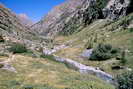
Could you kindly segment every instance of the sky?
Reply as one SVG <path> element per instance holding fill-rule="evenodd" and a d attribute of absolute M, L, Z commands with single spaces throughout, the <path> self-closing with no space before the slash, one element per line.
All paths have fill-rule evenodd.
<path fill-rule="evenodd" d="M 0 0 L 0 2 L 6 6 L 6 7 L 11 9 L 11 10 L 17 14 L 26 14 L 32 21 L 36 22 L 38 21 L 43 17 L 55 6 L 60 4 L 64 2 L 66 0 Z"/>

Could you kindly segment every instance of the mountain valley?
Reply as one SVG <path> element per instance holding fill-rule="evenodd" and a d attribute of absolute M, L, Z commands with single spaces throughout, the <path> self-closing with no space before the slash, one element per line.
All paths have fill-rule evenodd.
<path fill-rule="evenodd" d="M 122 76 L 123 73 L 129 73 L 133 73 L 133 9 L 133 0 L 68 0 L 63 3 L 55 7 L 45 16 L 41 20 L 34 24 L 25 14 L 18 15 L 12 12 L 12 11 L 2 4 L 0 4 L 0 89 L 132 89 L 133 87 L 132 74 L 131 74 L 130 78 L 122 77 L 123 80 L 119 80 L 119 76 Z M 125 81 L 129 81 L 129 84 L 125 83 Z M 119 81 L 123 81 L 122 83 Z"/>

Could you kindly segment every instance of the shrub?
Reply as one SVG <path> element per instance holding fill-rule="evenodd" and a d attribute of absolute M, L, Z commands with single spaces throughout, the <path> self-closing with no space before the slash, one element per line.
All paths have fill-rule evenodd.
<path fill-rule="evenodd" d="M 118 53 L 118 49 L 112 47 L 112 45 L 108 44 L 104 44 L 100 43 L 93 51 L 91 55 L 90 60 L 104 60 L 109 59 L 113 57 Z"/>
<path fill-rule="evenodd" d="M 0 53 L 0 57 L 1 56 L 9 57 L 8 54 L 2 53 Z"/>
<path fill-rule="evenodd" d="M 119 89 L 133 89 L 133 71 L 129 72 L 127 72 L 117 76 L 118 88 Z"/>
<path fill-rule="evenodd" d="M 85 48 L 89 49 L 93 48 L 93 44 L 94 46 L 93 41 L 92 37 L 91 36 L 85 46 Z"/>
<path fill-rule="evenodd" d="M 133 28 L 131 28 L 127 29 L 131 32 L 133 32 Z"/>
<path fill-rule="evenodd" d="M 121 63 L 125 64 L 127 62 L 126 57 L 126 52 L 124 50 L 121 55 Z"/>
<path fill-rule="evenodd" d="M 33 89 L 33 86 L 31 85 L 26 85 L 22 88 L 25 89 Z"/>
<path fill-rule="evenodd" d="M 27 47 L 26 49 L 25 45 L 18 43 L 14 43 L 14 45 L 13 43 L 9 49 L 7 49 L 11 52 L 16 53 L 23 53 L 27 52 Z"/>
<path fill-rule="evenodd" d="M 108 0 L 97 0 L 96 3 L 96 4 L 99 9 L 103 9 L 105 6 L 106 8 L 106 6 L 108 2 Z"/>
<path fill-rule="evenodd" d="M 52 55 L 45 55 L 44 54 L 40 55 L 41 58 L 45 58 L 50 60 L 54 60 L 54 56 Z"/>
<path fill-rule="evenodd" d="M 3 37 L 0 35 L 0 42 L 4 42 L 5 41 Z"/>
<path fill-rule="evenodd" d="M 4 64 L 0 64 L 0 68 L 4 67 Z"/>

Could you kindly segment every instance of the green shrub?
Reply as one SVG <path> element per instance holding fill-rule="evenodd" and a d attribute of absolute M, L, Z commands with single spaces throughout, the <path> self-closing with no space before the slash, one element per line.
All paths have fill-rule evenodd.
<path fill-rule="evenodd" d="M 131 28 L 127 29 L 131 32 L 133 32 L 133 28 Z"/>
<path fill-rule="evenodd" d="M 118 88 L 119 89 L 133 89 L 133 71 L 129 72 L 127 72 L 117 76 Z"/>
<path fill-rule="evenodd" d="M 0 64 L 0 68 L 4 67 L 4 64 Z"/>
<path fill-rule="evenodd" d="M 113 57 L 118 53 L 118 49 L 112 47 L 112 45 L 108 44 L 104 44 L 100 43 L 93 51 L 91 55 L 90 60 L 100 60 L 98 61 L 103 60 L 109 59 Z"/>
<path fill-rule="evenodd" d="M 8 54 L 2 53 L 0 53 L 0 57 L 1 56 L 9 57 Z"/>
<path fill-rule="evenodd" d="M 31 85 L 26 85 L 22 88 L 25 89 L 33 89 L 33 86 Z"/>
<path fill-rule="evenodd" d="M 106 6 L 108 2 L 108 0 L 97 0 L 96 3 L 96 4 L 99 9 L 103 9 L 105 6 L 106 8 Z"/>
<path fill-rule="evenodd" d="M 27 52 L 27 47 L 26 49 L 25 45 L 18 43 L 14 43 L 14 45 L 13 43 L 9 49 L 7 49 L 11 52 L 16 53 L 23 53 Z"/>
<path fill-rule="evenodd" d="M 0 42 L 5 42 L 4 38 L 0 35 Z"/>
<path fill-rule="evenodd" d="M 45 55 L 44 54 L 40 55 L 41 58 L 45 58 L 50 60 L 54 60 L 54 56 L 52 55 Z"/>
<path fill-rule="evenodd" d="M 58 89 L 54 87 L 52 87 L 46 84 L 42 85 L 34 85 L 36 84 L 32 85 L 31 84 L 27 85 L 24 85 L 22 89 Z"/>
<path fill-rule="evenodd" d="M 127 62 L 126 57 L 126 52 L 124 50 L 121 55 L 121 63 L 124 64 Z"/>

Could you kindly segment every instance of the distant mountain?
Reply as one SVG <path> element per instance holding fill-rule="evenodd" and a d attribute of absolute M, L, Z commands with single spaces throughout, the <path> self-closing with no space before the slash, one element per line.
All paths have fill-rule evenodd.
<path fill-rule="evenodd" d="M 53 36 L 58 34 L 67 35 L 72 34 L 75 32 L 81 31 L 79 27 L 83 27 L 89 24 L 95 20 L 98 19 L 102 19 L 106 18 L 113 19 L 117 19 L 121 17 L 126 15 L 126 13 L 127 9 L 132 1 L 133 0 L 67 0 L 67 1 L 53 8 L 45 17 L 35 24 L 31 26 L 31 29 L 35 31 L 44 36 Z"/>
<path fill-rule="evenodd" d="M 31 21 L 30 18 L 24 13 L 21 14 L 18 14 L 17 16 L 21 23 L 26 26 L 29 27 L 32 25 L 33 25 L 32 19 Z"/>
<path fill-rule="evenodd" d="M 16 14 L 14 13 L 9 9 L 4 6 L 5 5 L 0 4 L 0 29 L 2 33 L 2 31 L 5 32 L 5 31 L 10 34 L 11 33 L 14 35 L 18 35 L 19 32 L 27 32 L 28 30 L 28 28 L 27 28 L 22 24 L 21 23 L 19 19 L 18 19 Z"/>
<path fill-rule="evenodd" d="M 35 34 L 37 33 L 34 33 L 34 31 L 31 31 L 29 27 L 28 27 L 23 24 L 22 23 L 16 14 L 14 13 L 9 9 L 4 6 L 5 5 L 0 4 L 0 36 L 2 36 L 6 38 L 9 38 L 7 39 L 11 41 L 9 42 L 18 42 L 23 43 L 30 47 L 31 47 L 31 44 L 35 44 L 33 45 L 37 44 L 38 46 L 39 42 L 38 41 L 42 39 L 38 37 L 40 36 Z M 22 14 L 21 17 L 23 17 Z"/>

